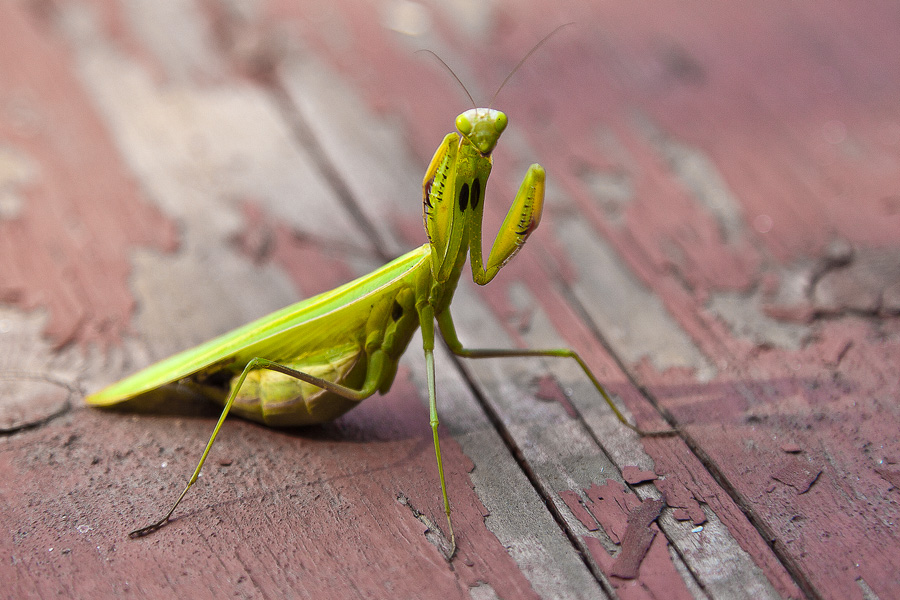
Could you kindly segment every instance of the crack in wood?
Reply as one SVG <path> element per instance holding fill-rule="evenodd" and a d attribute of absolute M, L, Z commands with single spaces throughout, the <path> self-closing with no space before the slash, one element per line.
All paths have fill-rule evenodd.
<path fill-rule="evenodd" d="M 426 515 L 417 509 L 411 502 L 408 496 L 402 493 L 398 493 L 397 500 L 400 504 L 408 508 L 414 517 L 426 527 L 425 537 L 430 543 L 436 547 L 449 564 L 451 561 L 452 544 L 439 526 L 435 523 Z"/>

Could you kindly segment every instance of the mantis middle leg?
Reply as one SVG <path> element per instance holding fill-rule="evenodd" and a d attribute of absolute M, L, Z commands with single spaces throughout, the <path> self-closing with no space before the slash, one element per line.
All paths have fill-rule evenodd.
<path fill-rule="evenodd" d="M 536 357 L 553 357 L 570 358 L 576 361 L 586 375 L 621 423 L 642 436 L 649 436 L 670 435 L 678 432 L 674 429 L 670 429 L 654 431 L 646 431 L 628 422 L 626 418 L 615 404 L 606 390 L 578 353 L 573 350 L 564 348 L 560 349 L 472 349 L 464 348 L 457 335 L 450 311 L 446 310 L 436 317 L 442 335 L 452 353 L 465 358 Z"/>
<path fill-rule="evenodd" d="M 451 547 L 448 554 L 448 560 L 452 558 L 456 549 L 455 536 L 453 530 L 451 518 L 451 509 L 447 493 L 441 454 L 438 431 L 439 421 L 437 411 L 434 360 L 433 352 L 434 348 L 434 311 L 430 304 L 425 304 L 419 308 L 420 323 L 422 334 L 424 351 L 426 363 L 426 374 L 429 399 L 429 421 L 433 435 L 433 439 L 445 512 L 447 520 Z"/>

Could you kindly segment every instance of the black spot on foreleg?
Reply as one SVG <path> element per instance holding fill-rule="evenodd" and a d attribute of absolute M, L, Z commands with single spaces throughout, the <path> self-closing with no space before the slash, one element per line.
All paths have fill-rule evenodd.
<path fill-rule="evenodd" d="M 459 195 L 459 205 L 460 211 L 465 211 L 468 205 L 469 201 L 469 192 L 470 192 L 468 183 L 463 183 Z"/>

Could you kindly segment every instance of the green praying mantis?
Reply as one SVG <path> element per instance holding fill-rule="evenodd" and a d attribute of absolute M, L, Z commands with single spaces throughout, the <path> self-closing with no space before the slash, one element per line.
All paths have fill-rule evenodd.
<path fill-rule="evenodd" d="M 582 358 L 571 349 L 470 349 L 461 344 L 449 309 L 468 254 L 475 283 L 486 286 L 522 246 L 540 222 L 545 190 L 545 171 L 538 163 L 530 166 L 484 263 L 482 253 L 482 222 L 486 186 L 492 167 L 491 155 L 508 123 L 507 116 L 496 109 L 475 107 L 456 117 L 456 131 L 446 135 L 431 161 L 423 181 L 424 224 L 429 242 L 356 280 L 287 307 L 153 365 L 86 398 L 88 404 L 105 408 L 179 382 L 194 386 L 225 405 L 188 484 L 162 519 L 130 533 L 135 538 L 163 527 L 197 479 L 227 416 L 232 413 L 273 427 L 328 423 L 376 392 L 387 393 L 397 373 L 398 363 L 417 329 L 421 328 L 426 368 L 430 421 L 452 556 L 456 548 L 439 442 L 434 360 L 435 322 L 452 354 L 468 358 L 525 357 L 563 357 L 575 360 L 621 422 L 631 429 L 644 434 L 628 422 Z M 501 85 L 500 90 L 519 67 L 553 32 L 532 48 Z"/>

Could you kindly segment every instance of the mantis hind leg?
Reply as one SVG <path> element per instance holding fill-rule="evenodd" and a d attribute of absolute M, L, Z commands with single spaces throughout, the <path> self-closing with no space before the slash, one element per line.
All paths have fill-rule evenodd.
<path fill-rule="evenodd" d="M 249 361 L 231 390 L 220 416 L 201 457 L 189 481 L 168 512 L 159 520 L 145 527 L 132 531 L 128 536 L 135 538 L 144 536 L 157 530 L 165 525 L 189 490 L 197 480 L 210 451 L 242 385 L 251 371 L 258 369 L 266 369 L 282 373 L 317 386 L 346 398 L 359 401 L 371 396 L 379 388 L 386 361 L 382 351 L 376 351 L 371 355 L 365 382 L 361 390 L 356 390 L 291 368 L 276 362 L 261 358 L 254 358 Z"/>

